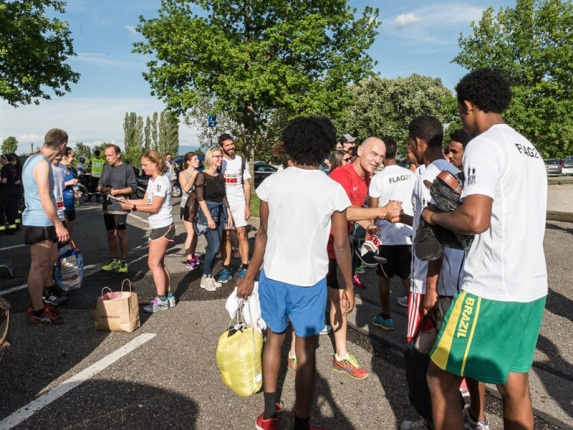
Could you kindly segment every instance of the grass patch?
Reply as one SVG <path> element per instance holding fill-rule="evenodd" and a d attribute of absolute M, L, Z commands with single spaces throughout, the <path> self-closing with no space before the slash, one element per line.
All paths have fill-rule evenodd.
<path fill-rule="evenodd" d="M 251 216 L 255 217 L 259 217 L 260 200 L 257 195 L 255 191 L 254 190 L 251 194 L 250 208 L 251 212 Z"/>

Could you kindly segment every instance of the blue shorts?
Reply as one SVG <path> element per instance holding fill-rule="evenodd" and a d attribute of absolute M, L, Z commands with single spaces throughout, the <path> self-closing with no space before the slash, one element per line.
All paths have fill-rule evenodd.
<path fill-rule="evenodd" d="M 289 322 L 292 323 L 295 334 L 300 337 L 311 337 L 317 335 L 324 327 L 324 319 L 327 297 L 326 277 L 312 287 L 303 287 L 277 281 L 267 278 L 263 269 L 259 278 L 259 298 L 262 318 L 273 333 L 282 333 L 287 329 Z"/>

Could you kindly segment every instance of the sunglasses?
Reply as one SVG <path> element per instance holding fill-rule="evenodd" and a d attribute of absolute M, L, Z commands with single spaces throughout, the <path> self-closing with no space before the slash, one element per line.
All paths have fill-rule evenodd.
<path fill-rule="evenodd" d="M 343 158 L 342 161 L 345 162 L 351 162 L 351 158 Z"/>

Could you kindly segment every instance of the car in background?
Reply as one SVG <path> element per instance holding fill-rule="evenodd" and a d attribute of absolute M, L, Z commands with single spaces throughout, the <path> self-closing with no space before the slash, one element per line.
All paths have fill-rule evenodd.
<path fill-rule="evenodd" d="M 558 176 L 562 174 L 562 161 L 559 159 L 546 159 L 544 160 L 546 169 L 547 176 Z"/>
<path fill-rule="evenodd" d="M 277 168 L 269 164 L 259 161 L 254 161 L 254 181 L 255 187 L 258 187 L 262 181 L 271 175 L 277 172 L 278 170 Z"/>
<path fill-rule="evenodd" d="M 562 162 L 562 175 L 573 175 L 573 158 L 567 158 L 569 159 L 564 159 Z"/>

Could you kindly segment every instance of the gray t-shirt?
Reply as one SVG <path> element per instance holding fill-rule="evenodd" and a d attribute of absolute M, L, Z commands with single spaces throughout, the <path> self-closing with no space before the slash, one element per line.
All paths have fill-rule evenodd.
<path fill-rule="evenodd" d="M 133 168 L 126 163 L 122 163 L 116 166 L 112 166 L 108 164 L 104 165 L 101 177 L 100 178 L 98 184 L 103 187 L 112 187 L 115 189 L 122 189 L 130 186 L 132 194 L 136 191 L 137 181 Z M 126 213 L 116 201 L 110 200 L 103 198 L 103 212 L 111 214 L 124 214 Z M 114 197 L 122 197 L 129 198 L 131 194 L 127 194 L 123 195 L 117 195 Z"/>

